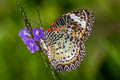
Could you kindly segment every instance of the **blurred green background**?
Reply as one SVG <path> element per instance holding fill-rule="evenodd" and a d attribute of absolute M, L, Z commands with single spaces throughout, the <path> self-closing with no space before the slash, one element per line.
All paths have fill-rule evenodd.
<path fill-rule="evenodd" d="M 91 36 L 89 38 L 85 43 L 86 47 L 86 55 L 83 61 L 80 66 L 77 69 L 70 72 L 67 72 L 64 76 L 59 73 L 60 76 L 62 80 L 120 80 L 120 0 L 21 0 L 21 3 L 26 13 L 29 20 L 33 27 L 38 27 L 39 29 L 39 20 L 37 12 L 38 8 L 40 11 L 41 18 L 42 20 L 43 26 L 49 27 L 49 26 L 56 18 L 69 11 L 74 10 L 79 8 L 82 9 L 87 9 L 92 10 L 95 16 L 95 21 Z M 18 31 L 24 27 L 24 23 L 16 5 L 16 1 L 14 0 L 0 0 L 0 80 L 53 80 L 53 79 L 50 72 L 45 66 L 38 53 L 32 54 L 30 53 L 22 41 L 18 36 Z"/>

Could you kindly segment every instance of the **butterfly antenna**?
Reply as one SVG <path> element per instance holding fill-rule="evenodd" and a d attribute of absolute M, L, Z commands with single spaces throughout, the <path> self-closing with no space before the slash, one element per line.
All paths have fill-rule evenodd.
<path fill-rule="evenodd" d="M 38 9 L 37 12 L 39 17 L 40 25 L 42 25 L 42 21 L 40 15 L 40 11 Z"/>
<path fill-rule="evenodd" d="M 37 10 L 38 16 L 39 16 L 40 26 L 41 29 L 45 30 L 46 28 L 40 25 L 43 25 L 42 22 L 40 14 L 40 12 L 41 11 Z"/>
<path fill-rule="evenodd" d="M 16 3 L 19 9 L 19 11 L 24 21 L 24 23 L 27 29 L 32 33 L 32 28 L 30 23 L 27 18 L 22 6 L 19 0 L 16 0 Z"/>

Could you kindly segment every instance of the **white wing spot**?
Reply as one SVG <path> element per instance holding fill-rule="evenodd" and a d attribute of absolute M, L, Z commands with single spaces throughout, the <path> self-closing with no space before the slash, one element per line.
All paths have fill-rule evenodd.
<path fill-rule="evenodd" d="M 83 20 L 85 19 L 82 19 L 74 14 L 70 14 L 71 19 L 75 20 L 74 21 L 79 23 L 79 25 L 80 23 L 82 28 L 87 28 L 85 27 L 86 25 L 86 21 Z"/>

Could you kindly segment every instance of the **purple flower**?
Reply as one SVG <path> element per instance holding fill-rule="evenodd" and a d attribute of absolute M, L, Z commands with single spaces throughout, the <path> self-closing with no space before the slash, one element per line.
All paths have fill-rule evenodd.
<path fill-rule="evenodd" d="M 42 30 L 40 29 L 34 28 L 33 31 L 34 40 L 37 41 L 41 41 L 39 40 L 44 38 L 44 34 Z"/>
<path fill-rule="evenodd" d="M 34 52 L 39 50 L 39 48 L 35 42 L 36 41 L 41 41 L 39 40 L 44 38 L 44 34 L 42 30 L 40 29 L 34 28 L 33 30 L 33 34 L 32 32 L 34 39 L 32 39 L 30 32 L 30 30 L 29 32 L 25 26 L 24 28 L 19 31 L 19 37 L 21 37 L 21 38 L 24 42 L 25 45 L 27 45 L 27 47 L 31 53 L 35 53 Z"/>
<path fill-rule="evenodd" d="M 24 28 L 19 31 L 19 37 L 23 38 L 21 39 L 23 40 L 29 37 L 31 37 L 30 33 L 25 26 Z"/>
<path fill-rule="evenodd" d="M 39 48 L 36 43 L 35 43 L 33 39 L 25 39 L 24 42 L 27 46 L 27 47 L 30 51 L 31 53 L 35 53 L 34 52 L 39 50 Z"/>

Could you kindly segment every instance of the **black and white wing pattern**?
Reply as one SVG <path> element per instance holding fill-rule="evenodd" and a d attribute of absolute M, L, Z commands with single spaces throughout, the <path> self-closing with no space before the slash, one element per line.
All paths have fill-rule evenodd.
<path fill-rule="evenodd" d="M 91 32 L 92 27 L 94 22 L 94 18 L 93 13 L 92 11 L 85 10 L 81 10 L 80 9 L 73 11 L 69 12 L 66 14 L 65 14 L 57 19 L 52 23 L 50 28 L 49 29 L 49 30 L 54 31 L 60 31 L 58 30 L 64 31 L 70 35 L 71 35 L 78 38 L 83 40 L 87 40 L 87 39 L 89 36 Z"/>
<path fill-rule="evenodd" d="M 56 70 L 61 72 L 63 73 L 67 71 L 71 71 L 72 69 L 76 69 L 79 65 L 82 60 L 83 60 L 85 53 L 85 48 L 84 41 L 87 40 L 88 37 L 91 31 L 94 20 L 94 17 L 92 12 L 87 10 L 74 10 L 76 11 L 72 11 L 66 14 L 65 14 L 54 21 L 51 25 L 49 29 L 45 31 L 45 39 L 41 41 L 41 47 L 47 52 L 48 58 L 52 65 Z"/>

